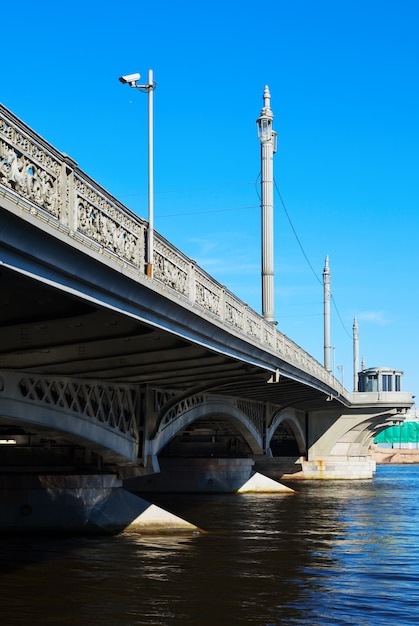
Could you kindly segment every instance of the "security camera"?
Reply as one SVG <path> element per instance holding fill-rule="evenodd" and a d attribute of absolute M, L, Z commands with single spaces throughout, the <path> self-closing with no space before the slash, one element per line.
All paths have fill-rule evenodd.
<path fill-rule="evenodd" d="M 128 84 L 132 85 L 141 78 L 139 73 L 133 73 L 135 74 L 126 75 L 119 78 L 119 81 L 124 84 Z"/>

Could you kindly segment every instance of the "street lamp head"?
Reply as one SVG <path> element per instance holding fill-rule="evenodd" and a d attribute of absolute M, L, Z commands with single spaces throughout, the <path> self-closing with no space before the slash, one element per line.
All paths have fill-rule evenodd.
<path fill-rule="evenodd" d="M 271 97 L 268 85 L 266 85 L 264 89 L 263 97 L 264 103 L 260 116 L 257 121 L 258 133 L 258 137 L 261 143 L 271 142 L 273 139 L 274 152 L 276 152 L 276 134 L 272 128 L 272 124 L 274 116 L 270 107 L 270 101 Z"/>
<path fill-rule="evenodd" d="M 258 131 L 258 137 L 261 142 L 269 141 L 272 137 L 272 119 L 266 115 L 262 115 L 257 121 Z"/>
<path fill-rule="evenodd" d="M 128 84 L 131 86 L 135 86 L 136 81 L 140 80 L 140 74 L 138 73 L 134 73 L 132 74 L 123 76 L 119 78 L 119 81 L 124 84 Z"/>

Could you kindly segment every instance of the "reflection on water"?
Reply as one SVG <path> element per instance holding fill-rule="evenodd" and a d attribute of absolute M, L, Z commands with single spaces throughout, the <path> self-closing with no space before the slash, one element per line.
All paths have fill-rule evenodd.
<path fill-rule="evenodd" d="M 417 493 L 419 467 L 379 467 L 374 481 L 298 483 L 296 495 L 160 496 L 157 502 L 209 532 L 200 536 L 148 537 L 128 534 L 116 537 L 1 539 L 0 546 L 2 624 L 104 626 L 139 625 L 190 626 L 230 626 L 250 624 L 258 626 L 353 624 L 363 626 L 416 624 L 419 620 L 419 503 Z"/>

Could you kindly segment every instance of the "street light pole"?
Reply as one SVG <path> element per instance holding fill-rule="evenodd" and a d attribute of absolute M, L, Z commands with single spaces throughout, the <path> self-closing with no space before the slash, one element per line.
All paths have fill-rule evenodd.
<path fill-rule="evenodd" d="M 147 259 L 147 276 L 153 277 L 153 262 L 154 240 L 154 145 L 153 122 L 153 94 L 155 86 L 153 79 L 153 71 L 148 69 L 148 84 L 147 88 L 148 94 L 148 188 L 149 192 L 148 197 L 148 217 L 149 221 L 148 236 Z"/>
<path fill-rule="evenodd" d="M 146 255 L 146 276 L 153 277 L 153 271 L 154 230 L 154 173 L 153 132 L 153 94 L 156 84 L 153 78 L 153 70 L 148 70 L 148 83 L 143 85 L 137 83 L 140 79 L 140 74 L 138 73 L 123 76 L 119 78 L 120 82 L 124 84 L 128 84 L 131 88 L 135 88 L 148 93 L 148 225 Z"/>
<path fill-rule="evenodd" d="M 262 247 L 262 316 L 269 322 L 275 325 L 274 314 L 274 267 L 273 234 L 273 155 L 276 151 L 276 132 L 272 130 L 273 115 L 270 105 L 270 93 L 269 88 L 266 84 L 263 95 L 264 103 L 260 116 L 257 121 L 258 135 L 261 145 L 261 193 Z"/>
<path fill-rule="evenodd" d="M 324 367 L 329 372 L 331 371 L 330 364 L 330 347 L 331 349 L 330 340 L 330 299 L 331 295 L 330 288 L 330 277 L 329 258 L 327 254 L 325 261 L 325 266 L 323 272 L 324 309 Z"/>
<path fill-rule="evenodd" d="M 344 366 L 342 365 L 338 365 L 337 368 L 341 373 L 341 382 L 343 388 L 344 386 Z"/>
<path fill-rule="evenodd" d="M 353 325 L 353 391 L 356 392 L 358 391 L 358 383 L 359 375 L 358 377 L 359 367 L 359 338 L 358 323 L 355 315 Z"/>

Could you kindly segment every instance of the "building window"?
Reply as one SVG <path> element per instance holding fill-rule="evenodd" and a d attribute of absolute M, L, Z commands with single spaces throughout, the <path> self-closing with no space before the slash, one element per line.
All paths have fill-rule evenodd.
<path fill-rule="evenodd" d="M 382 391 L 392 391 L 392 375 L 390 374 L 383 374 L 382 377 Z"/>
<path fill-rule="evenodd" d="M 378 381 L 377 376 L 376 374 L 373 374 L 369 375 L 365 375 L 361 377 L 359 383 L 360 391 L 369 392 L 378 391 L 378 387 L 377 383 Z"/>

